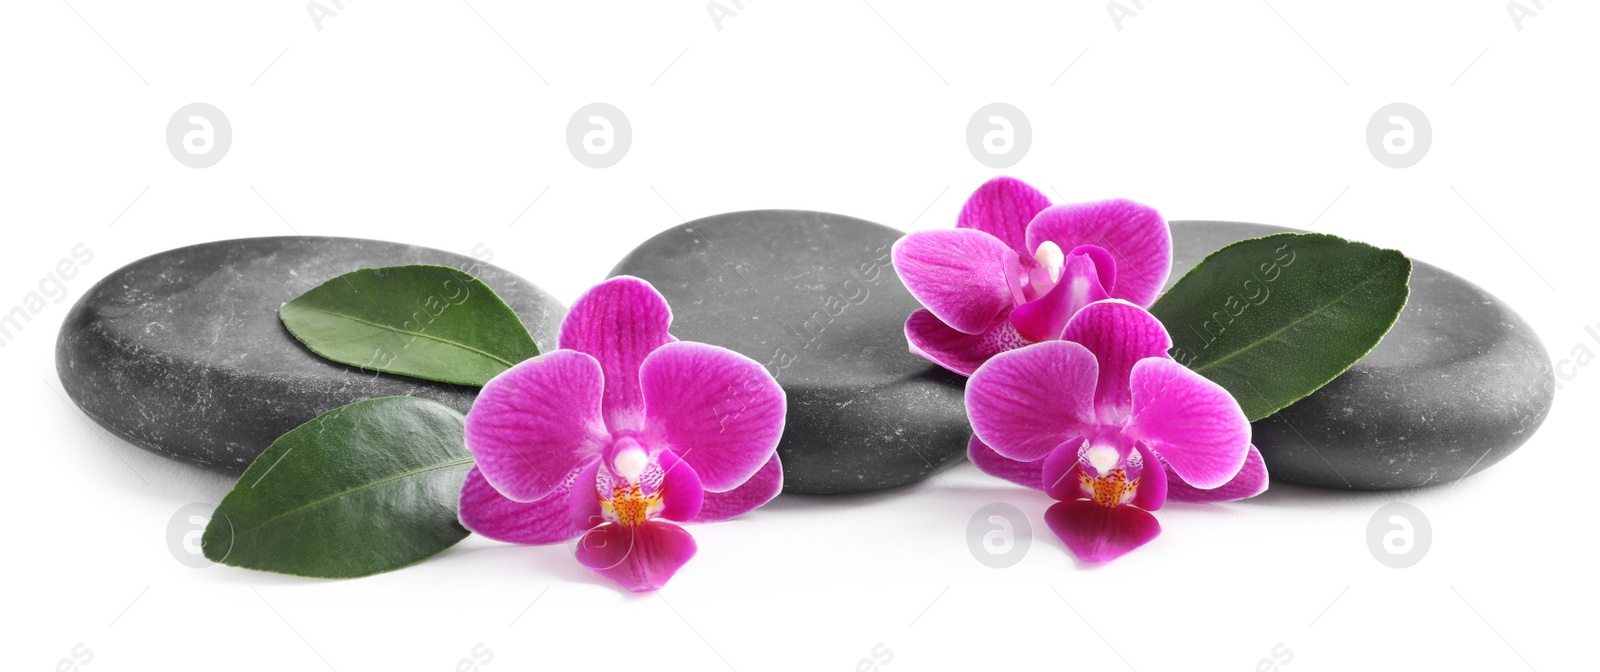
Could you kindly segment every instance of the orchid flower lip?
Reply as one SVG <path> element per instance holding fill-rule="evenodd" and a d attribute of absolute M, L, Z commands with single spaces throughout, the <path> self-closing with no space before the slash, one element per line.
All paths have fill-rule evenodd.
<path fill-rule="evenodd" d="M 614 480 L 603 471 L 597 473 L 596 494 L 604 519 L 630 527 L 638 527 L 656 516 L 666 505 L 665 499 L 670 493 L 663 491 L 659 468 L 635 445 L 622 449 L 613 461 L 631 468 L 637 464 L 638 473 L 630 476 L 620 470 L 613 470 L 620 479 Z M 651 466 L 657 467 L 656 475 L 645 483 L 641 482 L 640 475 Z"/>

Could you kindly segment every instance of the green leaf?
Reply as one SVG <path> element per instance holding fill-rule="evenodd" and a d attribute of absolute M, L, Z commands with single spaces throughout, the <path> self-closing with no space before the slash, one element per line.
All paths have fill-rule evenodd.
<path fill-rule="evenodd" d="M 539 354 L 537 345 L 514 311 L 483 283 L 465 272 L 442 266 L 412 265 L 356 270 L 328 281 L 281 306 L 280 317 L 290 332 L 316 354 L 347 365 L 448 383 L 481 386 L 500 372 Z"/>
<path fill-rule="evenodd" d="M 1318 233 L 1283 233 L 1237 242 L 1213 253 L 1183 277 L 1150 310 L 1166 326 L 1174 341 L 1173 355 L 1178 361 L 1229 390 L 1252 421 L 1269 416 L 1329 383 L 1372 350 L 1394 324 L 1408 298 L 1411 261 L 1399 252 Z"/>
<path fill-rule="evenodd" d="M 458 494 L 474 459 L 464 446 L 464 416 L 434 401 L 410 397 L 381 397 L 336 408 L 283 435 L 252 463 L 215 511 L 202 537 L 204 555 L 213 561 L 234 566 L 310 577 L 343 578 L 371 575 L 412 564 L 452 546 L 469 534 L 457 520 Z"/>

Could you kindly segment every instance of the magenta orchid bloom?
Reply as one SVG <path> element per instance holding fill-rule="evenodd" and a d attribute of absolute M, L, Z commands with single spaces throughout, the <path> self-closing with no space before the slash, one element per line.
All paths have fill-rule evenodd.
<path fill-rule="evenodd" d="M 912 352 L 954 372 L 969 376 L 993 355 L 1033 343 L 1058 340 L 1069 319 L 1085 305 L 1107 298 L 1120 298 L 1145 307 L 1154 303 L 1171 270 L 1171 235 L 1165 222 L 1155 210 L 1126 199 L 1053 206 L 1045 195 L 1019 180 L 1000 176 L 984 184 L 969 198 L 959 216 L 956 229 L 910 233 L 893 246 L 893 265 L 910 293 L 926 307 L 911 314 L 904 329 Z"/>
<path fill-rule="evenodd" d="M 701 343 L 679 342 L 668 333 L 672 313 L 663 297 L 643 279 L 621 276 L 597 285 L 576 301 L 560 327 L 559 349 L 522 362 L 486 383 L 466 418 L 465 443 L 476 459 L 461 493 L 460 520 L 468 529 L 496 540 L 526 544 L 551 544 L 582 537 L 575 554 L 581 563 L 633 591 L 650 591 L 662 587 L 697 551 L 693 537 L 672 522 L 707 522 L 729 519 L 767 503 L 782 489 L 782 470 L 775 450 L 785 423 L 785 393 L 759 363 L 729 350 Z"/>
<path fill-rule="evenodd" d="M 1087 305 L 1068 321 L 1060 341 L 1035 344 L 994 356 L 971 376 L 966 389 L 966 406 L 975 434 L 969 445 L 969 457 L 982 471 L 1045 492 L 1058 501 L 1045 514 L 1046 523 L 1078 558 L 1088 562 L 1110 561 L 1157 537 L 1161 527 L 1152 513 L 1168 500 L 1214 502 L 1249 498 L 1267 489 L 1267 473 L 1259 453 L 1251 444 L 1251 427 L 1236 400 L 1226 390 L 1173 360 L 1167 353 L 1172 343 L 1163 325 L 1141 307 L 1116 299 Z"/>

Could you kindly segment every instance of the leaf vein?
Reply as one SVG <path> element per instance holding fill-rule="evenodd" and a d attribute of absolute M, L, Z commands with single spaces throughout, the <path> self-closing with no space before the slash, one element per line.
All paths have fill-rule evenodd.
<path fill-rule="evenodd" d="M 515 363 L 490 353 L 466 344 L 429 335 L 423 332 L 414 332 L 371 321 L 354 316 L 314 306 L 299 306 L 305 310 L 314 311 L 323 314 L 346 319 L 380 329 L 387 330 L 395 333 L 412 335 L 444 344 L 454 346 L 475 353 L 503 364 L 508 368 L 514 366 Z"/>
<path fill-rule="evenodd" d="M 252 533 L 287 517 L 304 513 L 331 501 L 386 484 L 417 475 L 472 463 L 474 459 L 470 457 L 401 473 L 375 481 L 312 501 L 275 515 L 253 526 L 235 530 L 235 534 Z"/>
<path fill-rule="evenodd" d="M 1317 307 L 1311 311 L 1278 329 L 1262 337 L 1241 346 L 1221 358 L 1193 368 L 1197 373 L 1202 373 L 1216 366 L 1247 352 L 1252 351 L 1264 343 L 1273 340 L 1280 335 L 1310 319 L 1321 315 L 1331 307 L 1344 301 L 1352 294 L 1372 283 L 1386 278 L 1376 273 L 1369 276 L 1328 302 Z"/>

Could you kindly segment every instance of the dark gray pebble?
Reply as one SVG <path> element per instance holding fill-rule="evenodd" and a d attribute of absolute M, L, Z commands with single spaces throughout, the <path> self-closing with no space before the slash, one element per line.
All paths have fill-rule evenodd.
<path fill-rule="evenodd" d="M 477 275 L 518 313 L 542 350 L 553 348 L 565 307 L 539 288 L 507 271 L 462 255 L 422 247 L 374 240 L 299 236 L 228 240 L 175 249 L 138 260 L 110 274 L 86 293 L 66 317 L 57 342 L 57 371 L 67 394 L 95 421 L 130 442 L 169 458 L 238 474 L 278 436 L 334 407 L 374 397 L 404 395 L 431 398 L 466 412 L 478 389 L 368 372 L 328 361 L 310 352 L 287 332 L 278 317 L 279 306 L 325 281 L 360 268 L 423 263 L 452 266 Z"/>
<path fill-rule="evenodd" d="M 1535 332 L 1509 305 L 1459 276 L 1414 259 L 1410 298 L 1395 326 L 1366 358 L 1313 394 L 1270 417 L 1253 424 L 1254 439 L 1274 481 L 1356 490 L 1387 490 L 1450 482 L 1493 466 L 1527 441 L 1543 422 L 1553 402 L 1554 380 L 1549 355 Z M 1174 260 L 1172 283 L 1212 252 L 1235 241 L 1293 229 L 1231 222 L 1173 222 Z"/>
<path fill-rule="evenodd" d="M 680 225 L 651 238 L 626 256 L 612 272 L 645 278 L 661 291 L 675 311 L 672 332 L 677 338 L 725 346 L 764 364 L 788 393 L 787 427 L 778 450 L 784 466 L 786 492 L 829 494 L 873 491 L 919 481 L 962 459 L 970 432 L 963 407 L 964 379 L 909 353 L 903 330 L 908 315 L 921 306 L 903 287 L 890 263 L 890 247 L 904 233 L 888 227 L 845 216 L 809 211 L 768 210 L 723 214 Z"/>

